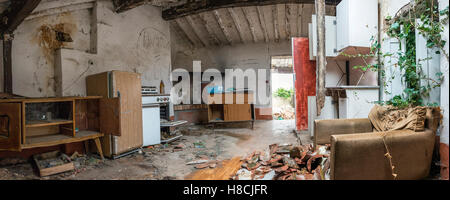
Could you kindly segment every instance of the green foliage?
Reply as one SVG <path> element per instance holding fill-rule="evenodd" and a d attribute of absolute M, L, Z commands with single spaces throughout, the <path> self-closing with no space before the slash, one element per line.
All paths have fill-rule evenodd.
<path fill-rule="evenodd" d="M 283 88 L 280 88 L 276 90 L 274 94 L 275 97 L 279 97 L 281 98 L 288 99 L 292 98 L 292 97 L 294 93 L 293 89 L 287 90 Z"/>
<path fill-rule="evenodd" d="M 394 75 L 390 77 L 386 77 L 386 68 L 391 67 L 391 69 L 400 69 L 402 76 L 402 80 L 405 84 L 405 88 L 402 95 L 397 95 L 390 100 L 385 102 L 377 102 L 381 104 L 392 105 L 397 107 L 418 106 L 423 106 L 423 97 L 428 97 L 433 88 L 440 87 L 443 80 L 443 73 L 436 73 L 437 81 L 431 78 L 422 73 L 421 62 L 432 58 L 421 59 L 417 63 L 416 54 L 416 30 L 427 39 L 427 48 L 432 49 L 440 49 L 435 53 L 444 55 L 448 59 L 448 53 L 443 49 L 447 41 L 442 39 L 441 35 L 444 31 L 444 25 L 448 23 L 449 15 L 449 7 L 440 10 L 433 0 L 416 0 L 415 5 L 408 13 L 409 17 L 402 17 L 394 18 L 390 16 L 386 17 L 386 23 L 387 27 L 386 32 L 389 37 L 398 39 L 400 41 L 404 41 L 399 47 L 397 53 L 382 53 L 381 46 L 379 41 L 372 37 L 371 44 L 370 53 L 362 55 L 343 55 L 349 57 L 357 57 L 361 58 L 365 61 L 365 65 L 353 67 L 364 72 L 369 70 L 380 73 L 381 78 L 385 80 L 384 86 L 392 85 L 394 79 L 399 78 Z M 379 56 L 380 60 L 377 64 L 367 64 L 366 59 Z M 391 63 L 391 58 L 395 58 L 396 63 Z M 391 93 L 386 90 L 385 93 L 389 95 Z M 416 19 L 419 19 L 420 23 L 416 23 Z M 383 62 L 387 59 L 387 63 Z"/>

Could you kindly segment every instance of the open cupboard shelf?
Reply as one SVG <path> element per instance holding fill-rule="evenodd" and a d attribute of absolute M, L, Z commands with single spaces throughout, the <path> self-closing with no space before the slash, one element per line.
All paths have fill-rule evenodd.
<path fill-rule="evenodd" d="M 105 134 L 112 134 L 119 135 L 120 131 L 117 124 L 114 120 L 118 118 L 114 116 L 119 112 L 120 99 L 103 99 L 103 97 L 66 97 L 64 98 L 12 99 L 0 99 L 0 150 L 15 151 L 19 151 L 32 148 L 54 146 L 58 145 L 97 139 L 101 137 Z M 108 122 L 107 127 L 102 127 L 101 121 Z"/>
<path fill-rule="evenodd" d="M 53 120 L 39 120 L 27 121 L 26 123 L 26 127 L 28 128 L 39 127 L 52 126 L 68 124 L 73 124 L 74 122 L 73 120 L 55 119 Z"/>

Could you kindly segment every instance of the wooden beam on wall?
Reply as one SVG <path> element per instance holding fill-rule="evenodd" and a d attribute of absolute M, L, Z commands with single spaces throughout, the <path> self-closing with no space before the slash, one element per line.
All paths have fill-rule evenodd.
<path fill-rule="evenodd" d="M 226 1 L 222 0 L 201 0 L 197 1 L 191 1 L 187 3 L 177 6 L 172 7 L 165 10 L 163 10 L 162 17 L 166 20 L 170 20 L 185 16 L 187 15 L 196 14 L 207 11 L 215 10 L 221 8 L 239 7 L 252 6 L 259 6 L 281 4 L 293 3 L 300 4 L 313 4 L 316 2 L 313 0 L 228 0 Z M 325 0 L 326 4 L 331 5 L 337 5 L 341 0 Z"/>
<path fill-rule="evenodd" d="M 116 12 L 119 13 L 121 13 L 127 11 L 145 4 L 149 1 L 147 0 L 113 0 L 114 7 Z"/>
<path fill-rule="evenodd" d="M 42 0 L 24 0 L 22 1 L 12 1 L 8 8 L 0 15 L 1 22 L 0 27 L 0 34 L 3 41 L 3 63 L 4 71 L 3 69 L 4 77 L 4 87 L 3 92 L 13 94 L 12 73 L 12 41 L 14 37 L 13 33 L 17 28 L 33 11 L 39 4 Z"/>
<path fill-rule="evenodd" d="M 269 40 L 266 24 L 263 11 L 262 11 L 260 6 L 257 6 L 257 11 L 260 24 L 262 30 L 264 35 L 265 42 L 269 42 Z"/>
<path fill-rule="evenodd" d="M 10 39 L 4 39 L 3 42 L 3 68 L 4 66 L 3 73 L 3 82 L 4 80 L 3 87 L 4 85 L 3 91 L 4 93 L 13 94 L 12 85 L 12 40 Z"/>
<path fill-rule="evenodd" d="M 39 4 L 42 0 L 27 0 L 23 1 L 12 1 L 9 7 L 5 11 L 5 12 L 1 14 L 1 19 L 2 21 L 0 31 L 2 33 L 11 33 L 24 21 L 26 17 L 28 17 Z"/>
<path fill-rule="evenodd" d="M 316 96 L 317 116 L 320 116 L 322 110 L 324 106 L 326 93 L 325 85 L 326 65 L 326 54 L 325 43 L 326 45 L 325 38 L 325 0 L 316 0 L 315 8 L 316 6 L 317 28 L 317 33 L 318 37 L 317 42 L 317 79 Z"/>

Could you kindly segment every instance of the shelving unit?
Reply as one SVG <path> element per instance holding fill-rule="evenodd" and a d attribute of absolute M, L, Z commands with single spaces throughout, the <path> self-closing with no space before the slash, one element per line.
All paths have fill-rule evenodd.
<path fill-rule="evenodd" d="M 99 138 L 104 136 L 104 134 L 120 134 L 120 131 L 113 131 L 117 126 L 114 120 L 116 119 L 114 113 L 118 112 L 120 104 L 120 99 L 111 99 L 105 100 L 101 97 L 75 97 L 53 98 L 44 98 L 0 99 L 0 150 L 15 151 L 40 147 L 45 147 L 84 141 L 94 140 L 99 154 L 103 157 Z"/>

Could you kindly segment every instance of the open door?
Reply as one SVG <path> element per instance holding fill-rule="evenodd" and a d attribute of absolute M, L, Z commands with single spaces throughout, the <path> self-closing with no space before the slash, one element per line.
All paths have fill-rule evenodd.
<path fill-rule="evenodd" d="M 100 125 L 100 132 L 104 134 L 112 135 L 117 136 L 121 136 L 121 109 L 120 98 L 102 98 L 104 99 L 100 99 L 99 111 Z"/>
<path fill-rule="evenodd" d="M 1 103 L 0 106 L 0 150 L 13 151 L 21 151 L 21 103 Z"/>

